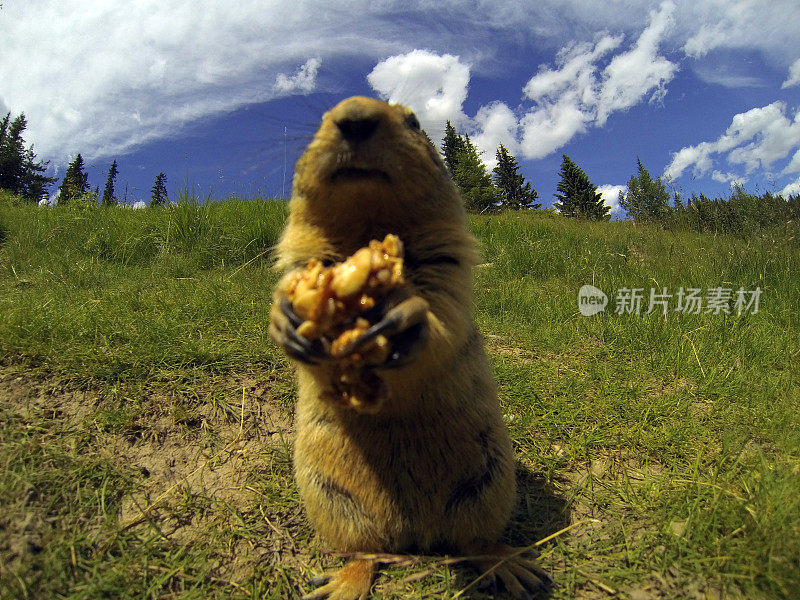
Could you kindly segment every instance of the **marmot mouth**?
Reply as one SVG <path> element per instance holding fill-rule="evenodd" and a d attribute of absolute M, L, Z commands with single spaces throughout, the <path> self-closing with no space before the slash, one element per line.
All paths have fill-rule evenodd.
<path fill-rule="evenodd" d="M 342 167 L 333 172 L 330 178 L 331 182 L 350 181 L 359 181 L 371 179 L 382 179 L 388 183 L 392 183 L 387 173 L 379 169 L 351 167 Z"/>

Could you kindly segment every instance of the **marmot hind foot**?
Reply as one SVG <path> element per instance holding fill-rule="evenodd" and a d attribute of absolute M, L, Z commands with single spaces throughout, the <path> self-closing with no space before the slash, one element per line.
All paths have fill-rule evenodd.
<path fill-rule="evenodd" d="M 327 598 L 329 600 L 365 600 L 369 597 L 369 593 L 374 573 L 375 562 L 372 560 L 356 559 L 349 562 L 340 569 L 312 579 L 312 584 L 325 584 L 305 596 L 301 600 L 318 600 Z"/>
<path fill-rule="evenodd" d="M 524 550 L 501 544 L 492 544 L 481 548 L 477 555 L 481 557 L 470 562 L 483 574 L 490 574 L 494 576 L 495 581 L 501 583 L 503 587 L 514 600 L 525 600 L 537 598 L 551 588 L 553 583 L 552 579 L 538 564 L 533 558 L 526 557 Z"/>

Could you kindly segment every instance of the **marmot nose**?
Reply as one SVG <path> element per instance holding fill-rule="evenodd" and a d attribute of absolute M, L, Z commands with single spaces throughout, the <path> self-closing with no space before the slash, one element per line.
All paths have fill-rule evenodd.
<path fill-rule="evenodd" d="M 335 122 L 345 140 L 356 143 L 365 141 L 371 137 L 375 132 L 379 124 L 379 119 L 376 117 L 343 117 Z"/>

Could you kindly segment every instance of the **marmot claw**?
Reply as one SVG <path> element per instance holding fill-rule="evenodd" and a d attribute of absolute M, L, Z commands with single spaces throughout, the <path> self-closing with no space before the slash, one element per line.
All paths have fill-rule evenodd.
<path fill-rule="evenodd" d="M 295 312 L 289 299 L 285 297 L 280 300 L 277 309 L 273 307 L 269 329 L 269 333 L 274 342 L 283 348 L 288 355 L 307 364 L 317 365 L 332 359 L 324 347 L 320 340 L 310 340 L 297 333 L 297 328 L 303 321 Z"/>
<path fill-rule="evenodd" d="M 392 351 L 385 363 L 381 364 L 379 368 L 397 368 L 405 365 L 412 361 L 417 352 L 422 348 L 427 337 L 428 329 L 426 325 L 426 317 L 429 307 L 428 302 L 419 296 L 410 296 L 388 310 L 380 321 L 371 326 L 366 332 L 354 340 L 343 350 L 343 354 L 352 354 L 379 335 L 383 335 L 392 342 Z"/>

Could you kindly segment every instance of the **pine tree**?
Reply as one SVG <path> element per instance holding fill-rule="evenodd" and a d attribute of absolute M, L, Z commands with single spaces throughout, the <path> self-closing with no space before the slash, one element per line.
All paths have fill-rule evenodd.
<path fill-rule="evenodd" d="M 69 164 L 59 189 L 59 193 L 58 204 L 67 204 L 72 200 L 79 198 L 89 191 L 88 175 L 85 171 L 82 157 L 79 153 L 74 160 Z"/>
<path fill-rule="evenodd" d="M 467 135 L 463 140 L 463 146 L 456 156 L 455 167 L 453 178 L 459 188 L 467 210 L 474 212 L 484 212 L 494 207 L 498 199 L 498 190 L 494 185 L 485 165 L 481 160 L 477 149 Z"/>
<path fill-rule="evenodd" d="M 445 135 L 442 142 L 442 154 L 446 165 L 452 177 L 455 175 L 456 168 L 458 160 L 458 154 L 465 149 L 465 140 L 462 136 L 458 135 L 455 129 L 449 120 L 446 123 Z"/>
<path fill-rule="evenodd" d="M 47 193 L 47 189 L 56 179 L 43 175 L 49 162 L 38 162 L 32 146 L 26 149 L 23 137 L 27 124 L 26 117 L 22 113 L 12 121 L 8 112 L 0 124 L 0 187 L 33 201 L 37 201 Z"/>
<path fill-rule="evenodd" d="M 638 176 L 632 176 L 627 183 L 627 194 L 620 196 L 620 203 L 631 218 L 637 221 L 650 221 L 663 222 L 670 212 L 669 202 L 670 195 L 660 177 L 654 180 L 642 164 L 641 160 L 637 157 Z"/>
<path fill-rule="evenodd" d="M 165 184 L 166 182 L 166 175 L 162 172 L 160 172 L 155 179 L 154 185 L 151 191 L 151 200 L 149 206 L 151 207 L 164 206 L 168 201 L 168 196 Z"/>
<path fill-rule="evenodd" d="M 24 148 L 21 136 L 25 126 L 24 114 L 10 122 L 10 111 L 4 118 L 0 127 L 0 188 L 13 192 L 18 193 L 22 183 L 23 160 Z"/>
<path fill-rule="evenodd" d="M 554 195 L 560 200 L 553 205 L 564 215 L 571 217 L 579 217 L 597 220 L 610 220 L 610 211 L 603 201 L 602 197 L 583 170 L 578 167 L 565 153 L 560 170 L 561 180 L 557 186 L 557 190 L 562 193 Z"/>
<path fill-rule="evenodd" d="M 102 197 L 101 204 L 104 206 L 112 206 L 116 204 L 117 200 L 115 194 L 115 180 L 118 173 L 117 162 L 114 158 L 111 166 L 110 166 Z"/>
<path fill-rule="evenodd" d="M 514 156 L 501 144 L 496 153 L 497 165 L 493 170 L 495 183 L 499 191 L 501 206 L 505 208 L 515 209 L 530 208 L 541 208 L 541 203 L 533 203 L 538 197 L 537 192 L 532 187 L 530 182 L 526 182 L 524 176 L 518 172 L 519 166 Z"/>

